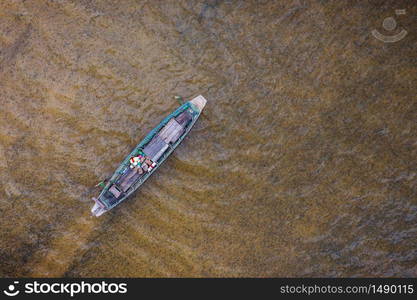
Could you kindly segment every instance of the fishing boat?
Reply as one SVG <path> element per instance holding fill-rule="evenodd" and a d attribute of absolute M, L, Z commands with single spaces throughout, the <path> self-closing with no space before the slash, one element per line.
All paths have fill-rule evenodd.
<path fill-rule="evenodd" d="M 102 184 L 103 189 L 97 198 L 93 198 L 95 203 L 91 211 L 94 216 L 99 216 L 113 208 L 125 200 L 141 186 L 158 168 L 168 157 L 183 140 L 190 131 L 200 115 L 206 103 L 206 99 L 200 95 L 178 107 L 178 108 L 164 119 L 152 130 L 148 134 L 133 150 L 122 162 L 107 182 Z"/>

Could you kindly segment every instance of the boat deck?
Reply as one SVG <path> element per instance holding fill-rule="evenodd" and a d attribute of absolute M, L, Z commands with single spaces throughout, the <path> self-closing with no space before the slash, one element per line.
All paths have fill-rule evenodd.
<path fill-rule="evenodd" d="M 173 150 L 173 146 L 183 138 L 187 131 L 188 126 L 192 124 L 193 119 L 198 116 L 195 111 L 184 105 L 184 109 L 175 114 L 157 131 L 153 135 L 146 144 L 142 145 L 139 150 L 145 154 L 148 159 L 159 164 L 162 156 L 169 150 Z M 123 169 L 117 173 L 118 176 L 112 180 L 112 184 L 108 187 L 106 192 L 101 195 L 100 200 L 108 206 L 112 207 L 125 198 L 129 194 L 129 190 L 141 179 L 149 175 L 147 169 L 135 168 L 130 168 L 129 164 L 125 164 Z"/>
<path fill-rule="evenodd" d="M 175 149 L 181 142 L 192 128 L 199 116 L 206 103 L 206 99 L 202 96 L 198 96 L 190 101 L 185 103 L 179 107 L 172 113 L 162 120 L 159 125 L 152 130 L 134 149 L 123 161 L 112 176 L 96 200 L 95 198 L 96 203 L 92 210 L 93 214 L 98 216 L 114 207 L 124 200 L 142 185 L 149 177 Z M 131 165 L 131 159 L 136 159 L 143 156 L 151 162 L 151 165 L 141 162 L 136 165 L 134 161 Z"/>

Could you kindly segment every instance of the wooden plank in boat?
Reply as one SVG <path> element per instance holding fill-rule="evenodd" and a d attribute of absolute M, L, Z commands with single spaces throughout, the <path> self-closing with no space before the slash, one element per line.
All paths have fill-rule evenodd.
<path fill-rule="evenodd" d="M 161 129 L 158 135 L 160 137 L 164 140 L 164 142 L 168 144 L 168 143 L 172 142 L 180 136 L 184 130 L 182 126 L 173 118 Z"/>
<path fill-rule="evenodd" d="M 115 185 L 112 185 L 109 190 L 109 192 L 110 192 L 116 197 L 114 198 L 118 198 L 121 194 L 123 192 L 119 191 Z"/>
<path fill-rule="evenodd" d="M 190 112 L 187 110 L 183 112 L 175 118 L 178 123 L 183 127 L 185 127 L 188 123 L 188 122 L 192 120 L 192 116 Z"/>
<path fill-rule="evenodd" d="M 152 157 L 157 153 L 158 153 L 161 148 L 166 144 L 159 136 L 155 136 L 147 145 L 144 149 L 143 151 L 148 157 Z"/>

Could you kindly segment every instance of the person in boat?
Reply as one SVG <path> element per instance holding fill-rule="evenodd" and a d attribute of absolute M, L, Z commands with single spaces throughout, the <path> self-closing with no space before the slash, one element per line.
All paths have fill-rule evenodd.
<path fill-rule="evenodd" d="M 132 169 L 138 166 L 141 167 L 141 165 L 145 160 L 145 158 L 141 155 L 139 153 L 139 155 L 131 157 L 130 160 L 130 168 Z"/>
<path fill-rule="evenodd" d="M 142 168 L 146 173 L 146 171 L 149 172 L 156 166 L 156 163 L 152 161 L 148 158 L 143 155 L 139 154 L 139 155 L 131 157 L 130 160 L 130 167 L 131 169 Z"/>

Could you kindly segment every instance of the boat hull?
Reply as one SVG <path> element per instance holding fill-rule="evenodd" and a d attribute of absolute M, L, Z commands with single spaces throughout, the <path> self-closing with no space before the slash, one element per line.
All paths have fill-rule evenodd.
<path fill-rule="evenodd" d="M 179 145 L 188 134 L 196 122 L 206 104 L 206 99 L 200 95 L 182 105 L 160 122 L 134 149 L 123 161 L 116 170 L 100 194 L 98 198 L 93 198 L 95 203 L 91 211 L 94 216 L 100 216 L 121 203 L 134 193 L 160 166 L 172 153 Z M 163 154 L 154 168 L 143 176 L 129 188 L 129 189 L 119 200 L 118 198 L 116 203 L 107 203 L 105 195 L 111 185 L 121 176 L 122 172 L 126 172 L 129 162 L 130 157 L 136 153 L 152 140 L 170 120 L 186 110 L 189 110 L 193 112 L 193 118 L 187 126 L 184 132 L 174 144 L 170 145 L 168 149 Z"/>

